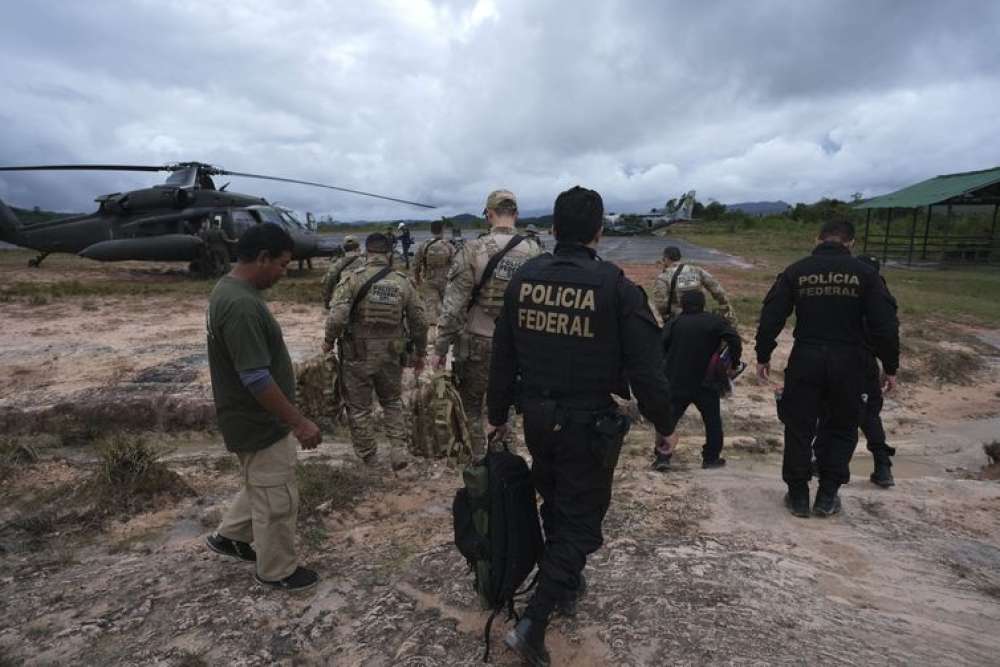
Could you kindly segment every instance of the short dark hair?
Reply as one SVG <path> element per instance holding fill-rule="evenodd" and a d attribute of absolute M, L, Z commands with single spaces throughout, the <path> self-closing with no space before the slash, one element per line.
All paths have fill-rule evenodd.
<path fill-rule="evenodd" d="M 255 261 L 262 252 L 266 252 L 271 259 L 279 258 L 285 252 L 294 252 L 294 241 L 288 232 L 282 227 L 273 223 L 261 223 L 251 227 L 242 234 L 238 240 L 236 248 L 237 256 L 240 261 L 247 262 Z"/>
<path fill-rule="evenodd" d="M 604 202 L 598 192 L 578 186 L 574 187 L 560 194 L 555 201 L 553 213 L 553 230 L 558 241 L 565 243 L 589 243 L 597 237 L 603 225 Z"/>
<path fill-rule="evenodd" d="M 681 259 L 682 255 L 679 247 L 675 246 L 666 246 L 663 251 L 663 256 L 667 259 L 673 261 L 677 261 Z"/>
<path fill-rule="evenodd" d="M 387 235 L 380 233 L 372 233 L 366 237 L 365 244 L 366 251 L 370 253 L 387 254 L 390 252 L 390 243 Z"/>
<path fill-rule="evenodd" d="M 853 223 L 849 220 L 845 218 L 834 218 L 824 223 L 821 228 L 819 234 L 820 241 L 837 240 L 843 243 L 848 243 L 855 239 L 855 229 Z"/>
<path fill-rule="evenodd" d="M 430 229 L 433 234 L 439 234 L 443 232 L 444 224 L 443 220 L 433 220 L 430 225 Z"/>
<path fill-rule="evenodd" d="M 683 291 L 680 298 L 680 304 L 683 312 L 688 313 L 695 313 L 704 311 L 706 300 L 704 295 L 700 289 Z"/>

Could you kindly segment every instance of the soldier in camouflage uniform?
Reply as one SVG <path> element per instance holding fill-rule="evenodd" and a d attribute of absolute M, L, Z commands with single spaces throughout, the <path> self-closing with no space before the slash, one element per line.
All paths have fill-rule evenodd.
<path fill-rule="evenodd" d="M 504 249 L 515 237 L 514 229 L 517 216 L 517 206 L 514 194 L 506 190 L 496 190 L 488 196 L 484 214 L 491 227 L 490 231 L 478 239 L 466 242 L 451 263 L 435 344 L 435 368 L 443 368 L 448 350 L 453 347 L 453 370 L 458 390 L 462 398 L 473 441 L 473 456 L 485 454 L 486 441 L 483 423 L 483 406 L 488 383 L 492 341 L 496 319 L 502 307 L 504 292 L 512 276 L 524 262 L 542 252 L 537 243 L 528 236 L 523 236 L 498 262 L 492 276 L 485 282 L 473 301 L 473 291 L 482 279 L 490 259 Z"/>
<path fill-rule="evenodd" d="M 363 264 L 363 258 L 361 257 L 359 245 L 354 235 L 346 235 L 343 243 L 344 255 L 331 262 L 329 269 L 323 281 L 323 303 L 325 308 L 330 309 L 330 301 L 334 291 L 346 269 L 355 268 Z"/>
<path fill-rule="evenodd" d="M 326 324 L 324 351 L 332 350 L 339 338 L 344 387 L 354 450 L 366 464 L 375 465 L 377 451 L 376 426 L 372 411 L 372 394 L 373 388 L 384 413 L 383 422 L 391 446 L 389 457 L 394 471 L 407 466 L 407 435 L 401 398 L 402 368 L 407 346 L 406 332 L 414 345 L 414 373 L 422 372 L 426 347 L 427 326 L 421 302 L 414 286 L 405 273 L 391 270 L 389 261 L 390 245 L 385 235 L 376 233 L 366 239 L 367 262 L 364 266 L 350 271 L 335 290 L 330 314 Z M 387 270 L 383 276 L 371 284 L 366 294 L 358 299 L 359 292 L 373 277 Z"/>
<path fill-rule="evenodd" d="M 709 272 L 697 266 L 679 263 L 681 256 L 680 249 L 675 246 L 669 246 L 664 249 L 663 258 L 664 271 L 657 277 L 653 289 L 652 301 L 655 309 L 660 315 L 664 322 L 680 312 L 680 297 L 683 292 L 699 289 L 707 290 L 719 305 L 722 314 L 734 327 L 737 322 L 735 313 L 724 290 Z M 668 304 L 671 283 L 677 270 L 681 270 L 677 278 L 674 299 Z"/>
<path fill-rule="evenodd" d="M 448 277 L 448 270 L 456 251 L 455 247 L 448 241 L 443 238 L 443 223 L 440 219 L 431 222 L 432 238 L 420 243 L 416 249 L 414 275 L 416 284 L 423 301 L 428 322 L 433 325 L 439 317 Z"/>

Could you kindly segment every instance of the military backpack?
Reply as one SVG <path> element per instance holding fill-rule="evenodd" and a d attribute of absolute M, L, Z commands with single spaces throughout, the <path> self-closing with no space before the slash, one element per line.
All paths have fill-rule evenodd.
<path fill-rule="evenodd" d="M 412 407 L 413 431 L 410 443 L 410 451 L 412 455 L 429 458 L 446 458 L 462 463 L 470 462 L 472 455 L 471 438 L 461 398 L 448 373 L 436 373 L 429 380 L 418 385 Z"/>
<path fill-rule="evenodd" d="M 543 541 L 536 506 L 536 497 L 528 466 L 523 458 L 506 450 L 489 447 L 485 457 L 467 466 L 463 472 L 464 487 L 457 491 L 453 504 L 454 542 L 474 573 L 474 585 L 482 607 L 492 611 L 484 630 L 485 654 L 483 660 L 488 660 L 490 647 L 490 631 L 496 615 L 504 609 L 508 609 L 508 619 L 517 617 L 514 611 L 514 599 L 528 591 L 538 578 L 522 590 L 518 591 L 542 557 Z"/>

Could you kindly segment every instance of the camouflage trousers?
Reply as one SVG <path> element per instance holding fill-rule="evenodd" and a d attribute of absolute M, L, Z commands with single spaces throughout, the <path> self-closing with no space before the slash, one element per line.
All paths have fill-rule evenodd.
<path fill-rule="evenodd" d="M 436 337 L 437 323 L 440 316 L 445 289 L 443 284 L 440 285 L 425 281 L 418 286 L 418 292 L 421 298 L 424 308 L 425 318 L 429 326 L 433 328 L 434 332 L 428 336 L 428 344 L 432 347 Z"/>
<path fill-rule="evenodd" d="M 363 358 L 347 359 L 343 363 L 345 399 L 353 445 L 356 454 L 363 459 L 377 452 L 377 436 L 378 428 L 373 413 L 373 391 L 383 410 L 382 423 L 390 444 L 390 458 L 404 457 L 407 450 L 407 435 L 401 395 L 402 368 L 398 354 L 389 348 L 388 341 L 384 345 L 372 344 L 382 342 L 368 340 L 366 353 Z"/>
<path fill-rule="evenodd" d="M 474 459 L 484 456 L 486 449 L 486 441 L 484 417 L 484 407 L 489 381 L 492 345 L 492 339 L 473 335 L 466 335 L 456 347 L 452 367 L 456 388 L 462 400 L 472 442 L 472 454 Z M 508 437 L 506 444 L 513 451 L 515 443 L 512 437 Z"/>

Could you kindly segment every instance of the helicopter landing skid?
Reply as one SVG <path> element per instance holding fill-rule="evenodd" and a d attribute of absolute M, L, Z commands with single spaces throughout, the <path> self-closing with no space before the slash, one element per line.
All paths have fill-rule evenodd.
<path fill-rule="evenodd" d="M 49 254 L 48 252 L 42 252 L 36 258 L 28 259 L 28 266 L 32 268 L 39 268 L 42 262 Z"/>

